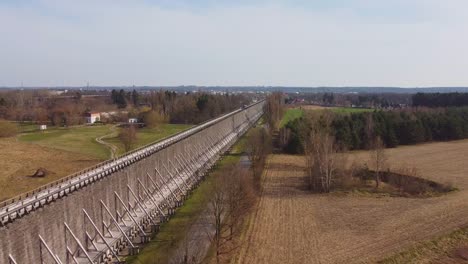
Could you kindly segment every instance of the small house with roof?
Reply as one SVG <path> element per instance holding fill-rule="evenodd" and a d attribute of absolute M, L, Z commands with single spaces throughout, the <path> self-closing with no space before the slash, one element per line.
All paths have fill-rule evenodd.
<path fill-rule="evenodd" d="M 85 113 L 85 117 L 87 125 L 88 124 L 94 124 L 94 123 L 99 121 L 101 120 L 100 113 L 96 112 L 87 112 L 89 113 Z"/>

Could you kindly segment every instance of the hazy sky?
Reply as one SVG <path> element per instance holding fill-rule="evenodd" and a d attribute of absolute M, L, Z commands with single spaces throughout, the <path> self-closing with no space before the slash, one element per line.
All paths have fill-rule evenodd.
<path fill-rule="evenodd" d="M 86 85 L 86 81 L 93 85 L 266 85 L 309 86 L 468 86 L 468 0 L 462 0 L 283 0 L 201 1 L 187 0 L 0 0 L 0 86 L 37 86 Z"/>

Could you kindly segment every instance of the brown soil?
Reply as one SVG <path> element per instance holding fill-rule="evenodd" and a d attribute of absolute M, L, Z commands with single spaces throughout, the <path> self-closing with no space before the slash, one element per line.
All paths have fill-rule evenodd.
<path fill-rule="evenodd" d="M 85 155 L 39 146 L 40 145 L 18 142 L 11 138 L 0 139 L 0 201 L 2 201 L 61 178 L 79 170 L 94 165 L 100 161 Z M 29 176 L 33 175 L 39 168 L 43 168 L 47 173 L 46 177 L 40 177 L 34 178 Z"/>
<path fill-rule="evenodd" d="M 388 150 L 389 161 L 392 167 L 413 166 L 418 168 L 421 176 L 440 183 L 451 183 L 460 190 L 437 197 L 421 199 L 417 198 L 385 197 L 341 196 L 334 194 L 311 194 L 306 190 L 303 174 L 300 170 L 291 171 L 280 167 L 304 166 L 304 159 L 298 156 L 272 155 L 269 166 L 264 177 L 263 190 L 257 211 L 252 217 L 252 223 L 247 231 L 237 262 L 242 263 L 351 263 L 374 262 L 417 243 L 449 232 L 468 223 L 468 184 L 466 160 L 468 156 L 468 140 L 455 142 L 427 144 Z M 350 155 L 359 162 L 366 162 L 369 155 L 365 152 L 355 152 Z"/>

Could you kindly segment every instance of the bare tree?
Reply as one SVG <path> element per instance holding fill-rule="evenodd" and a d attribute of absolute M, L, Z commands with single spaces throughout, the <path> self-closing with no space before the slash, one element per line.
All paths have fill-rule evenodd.
<path fill-rule="evenodd" d="M 240 224 L 245 216 L 253 205 L 255 198 L 251 174 L 248 169 L 240 167 L 239 165 L 226 167 L 226 172 L 224 177 L 227 188 L 227 196 L 226 201 L 227 205 L 226 220 L 229 230 L 229 240 L 239 231 Z"/>
<path fill-rule="evenodd" d="M 386 166 L 387 158 L 385 150 L 385 145 L 380 137 L 376 137 L 372 145 L 372 149 L 370 152 L 371 158 L 370 156 L 370 161 L 373 168 L 375 172 L 375 176 L 376 188 L 379 188 L 380 180 L 380 175 Z"/>
<path fill-rule="evenodd" d="M 339 166 L 343 165 L 343 162 L 338 162 L 338 149 L 334 137 L 330 135 L 330 129 L 333 118 L 330 112 L 325 112 L 317 116 L 309 116 L 312 128 L 305 145 L 306 163 L 310 189 L 316 191 L 328 192 L 330 191 L 335 180 L 335 177 Z"/>
<path fill-rule="evenodd" d="M 265 129 L 261 127 L 257 127 L 252 129 L 249 134 L 247 139 L 248 143 L 247 153 L 250 161 L 253 174 L 254 182 L 257 190 L 261 189 L 260 188 L 261 175 L 268 155 L 271 151 L 271 138 L 269 134 Z"/>
<path fill-rule="evenodd" d="M 338 150 L 336 146 L 334 138 L 326 133 L 313 131 L 311 134 L 306 152 L 307 170 L 309 177 L 309 184 L 311 189 L 325 192 L 329 192 L 334 182 L 338 166 L 338 159 L 337 155 Z"/>
<path fill-rule="evenodd" d="M 154 111 L 152 110 L 143 114 L 143 119 L 145 123 L 146 126 L 150 128 L 156 128 L 162 124 L 166 122 L 166 118 L 160 113 L 158 111 Z"/>
<path fill-rule="evenodd" d="M 118 137 L 123 145 L 126 152 L 130 151 L 134 146 L 136 142 L 137 138 L 137 134 L 136 129 L 133 125 L 130 125 L 130 126 L 123 128 Z"/>
<path fill-rule="evenodd" d="M 337 154 L 337 150 L 334 137 L 328 135 L 324 135 L 321 140 L 319 146 L 317 150 L 317 164 L 320 172 L 321 178 L 321 187 L 324 192 L 329 192 L 333 183 L 337 168 L 337 163 L 336 165 L 337 157 L 336 159 Z"/>
<path fill-rule="evenodd" d="M 36 107 L 34 111 L 33 120 L 34 121 L 37 123 L 41 124 L 45 124 L 47 121 L 48 120 L 47 111 L 45 108 L 41 107 Z"/>
<path fill-rule="evenodd" d="M 282 149 L 283 148 L 289 143 L 291 136 L 291 129 L 287 128 L 288 127 L 284 127 L 280 129 L 279 134 L 278 147 Z"/>
<path fill-rule="evenodd" d="M 222 256 L 231 253 L 240 246 L 234 238 L 241 232 L 242 223 L 245 217 L 254 204 L 255 197 L 251 175 L 248 170 L 237 165 L 232 165 L 224 168 L 215 175 L 215 178 L 211 186 L 208 208 L 209 212 L 207 220 L 207 230 L 208 236 L 215 250 L 216 258 L 216 263 L 220 263 Z"/>
<path fill-rule="evenodd" d="M 195 227 L 197 219 L 186 226 L 184 230 L 185 236 L 175 255 L 171 259 L 169 263 L 174 264 L 197 264 L 202 263 L 203 258 L 205 254 L 203 247 L 208 241 L 205 240 L 206 238 L 197 233 L 198 229 Z"/>
<path fill-rule="evenodd" d="M 216 263 L 220 263 L 220 259 L 222 254 L 222 247 L 226 240 L 224 236 L 226 234 L 227 228 L 226 222 L 223 220 L 227 210 L 227 188 L 226 184 L 223 180 L 223 177 L 218 177 L 217 178 L 218 174 L 212 184 L 211 196 L 208 204 L 209 208 L 208 227 L 208 234 L 211 242 L 214 247 L 216 256 Z"/>
<path fill-rule="evenodd" d="M 278 129 L 279 122 L 280 122 L 282 118 L 284 113 L 284 109 L 283 96 L 280 92 L 274 92 L 266 98 L 264 116 L 270 130 L 271 131 Z"/>

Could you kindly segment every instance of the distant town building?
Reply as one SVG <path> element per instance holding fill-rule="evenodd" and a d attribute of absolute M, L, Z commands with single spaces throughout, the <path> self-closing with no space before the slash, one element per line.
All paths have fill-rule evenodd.
<path fill-rule="evenodd" d="M 39 130 L 46 130 L 47 129 L 47 125 L 39 125 Z"/>
<path fill-rule="evenodd" d="M 96 122 L 101 120 L 100 113 L 94 112 L 90 112 L 85 114 L 86 123 L 91 124 L 95 123 Z"/>
<path fill-rule="evenodd" d="M 129 118 L 128 121 L 128 123 L 138 123 L 138 119 L 136 118 Z"/>

